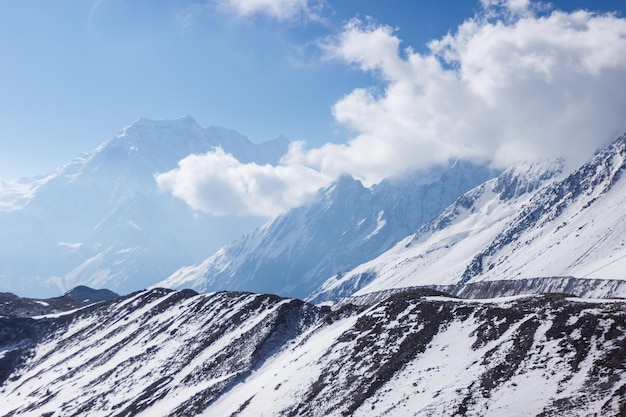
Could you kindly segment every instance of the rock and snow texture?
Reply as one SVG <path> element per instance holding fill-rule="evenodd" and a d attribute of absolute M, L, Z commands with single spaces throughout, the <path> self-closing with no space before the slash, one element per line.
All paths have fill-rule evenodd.
<path fill-rule="evenodd" d="M 433 220 L 377 258 L 361 265 L 346 274 L 332 277 L 309 299 L 318 301 L 391 288 L 425 285 L 459 285 L 484 281 L 526 279 L 550 277 L 580 277 L 582 286 L 588 285 L 584 279 L 626 279 L 626 181 L 622 177 L 626 162 L 626 137 L 622 137 L 598 153 L 586 164 L 569 175 L 563 174 L 558 163 L 535 164 L 511 169 L 465 194 Z"/>
<path fill-rule="evenodd" d="M 201 261 L 218 248 L 260 224 L 260 219 L 218 218 L 195 212 L 183 203 L 157 188 L 154 175 L 177 167 L 177 162 L 192 153 L 201 154 L 220 147 L 243 162 L 276 163 L 287 150 L 288 141 L 280 139 L 257 145 L 233 131 L 217 127 L 201 128 L 190 116 L 178 120 L 160 121 L 140 119 L 126 128 L 119 134 L 93 151 L 78 158 L 48 176 L 0 184 L 0 228 L 2 232 L 0 243 L 0 290 L 36 297 L 56 295 L 80 284 L 107 288 L 123 293 L 141 289 L 168 276 L 182 266 Z"/>
<path fill-rule="evenodd" d="M 434 217 L 461 194 L 497 174 L 494 170 L 459 161 L 449 166 L 439 167 L 427 172 L 417 172 L 395 179 L 388 179 L 371 188 L 366 188 L 358 181 L 346 175 L 319 193 L 319 197 L 308 205 L 296 208 L 223 248 L 200 264 L 181 269 L 156 286 L 180 289 L 189 288 L 202 292 L 221 290 L 238 290 L 273 293 L 300 298 L 308 296 L 331 275 L 348 270 L 381 254 L 421 225 Z"/>
<path fill-rule="evenodd" d="M 3 339 L 0 357 L 1 368 L 0 407 L 1 416 L 276 416 L 413 416 L 468 415 L 617 416 L 626 413 L 626 311 L 623 300 L 584 301 L 552 295 L 475 301 L 456 299 L 425 290 L 405 290 L 368 305 L 345 304 L 332 311 L 296 300 L 248 293 L 216 293 L 200 295 L 188 290 L 177 292 L 155 289 L 55 317 L 31 319 L 0 319 L 0 331 L 12 337 Z"/>

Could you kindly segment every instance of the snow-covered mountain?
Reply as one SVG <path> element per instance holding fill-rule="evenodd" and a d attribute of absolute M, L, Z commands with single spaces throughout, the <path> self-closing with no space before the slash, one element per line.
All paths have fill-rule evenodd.
<path fill-rule="evenodd" d="M 155 174 L 176 168 L 178 161 L 192 153 L 205 153 L 219 146 L 243 162 L 276 163 L 287 150 L 288 141 L 283 138 L 256 145 L 234 131 L 216 127 L 202 128 L 189 116 L 177 120 L 159 121 L 140 119 L 97 148 L 46 176 L 0 184 L 0 290 L 33 296 L 56 295 L 79 284 L 109 288 L 123 294 L 140 289 L 168 276 L 181 267 L 201 260 L 224 244 L 261 224 L 259 219 L 213 217 L 195 212 L 184 203 L 159 190 L 154 179 Z"/>
<path fill-rule="evenodd" d="M 623 209 L 626 197 L 626 181 L 621 179 L 625 164 L 625 137 L 620 138 L 575 172 L 564 172 L 562 161 L 522 164 L 502 172 L 460 161 L 425 172 L 414 172 L 367 188 L 349 176 L 339 178 L 308 205 L 297 208 L 233 241 L 260 224 L 260 219 L 212 217 L 192 210 L 183 202 L 158 189 L 153 176 L 175 168 L 179 160 L 192 153 L 202 153 L 221 147 L 240 161 L 275 164 L 287 150 L 288 141 L 283 138 L 257 145 L 235 132 L 218 127 L 202 128 L 190 117 L 169 121 L 138 120 L 108 142 L 44 177 L 0 183 L 0 290 L 37 297 L 54 295 L 81 284 L 125 293 L 154 285 L 178 289 L 192 288 L 198 291 L 237 290 L 280 294 L 318 302 L 351 295 L 421 285 L 436 287 L 455 294 L 508 294 L 520 285 L 511 282 L 522 280 L 525 293 L 537 290 L 567 290 L 578 295 L 621 295 L 625 287 L 597 281 L 574 284 L 572 279 L 626 279 L 626 213 Z M 501 290 L 491 283 L 477 286 L 478 282 L 503 282 Z"/>
<path fill-rule="evenodd" d="M 156 288 L 68 313 L 36 318 L 0 318 L 0 416 L 6 416 L 268 416 L 419 416 L 470 415 L 617 416 L 626 414 L 626 311 L 624 300 L 587 301 L 552 295 L 476 301 L 451 298 L 433 291 L 405 290 L 371 303 L 343 304 L 332 309 L 319 307 L 298 300 L 258 294 L 221 292 L 201 295 L 189 290 L 174 292 Z"/>
<path fill-rule="evenodd" d="M 156 286 L 180 289 L 189 288 L 202 292 L 221 290 L 239 290 L 280 294 L 284 296 L 306 297 L 331 275 L 348 270 L 381 254 L 421 225 L 434 217 L 461 194 L 497 174 L 494 170 L 464 162 L 458 161 L 448 166 L 435 168 L 426 172 L 417 172 L 386 180 L 371 188 L 364 187 L 359 181 L 345 175 L 319 193 L 318 198 L 308 205 L 296 208 L 223 248 L 200 264 L 181 269 Z"/>
<path fill-rule="evenodd" d="M 571 281 L 571 277 L 580 279 L 580 288 L 588 288 L 596 295 L 603 295 L 600 290 L 625 292 L 626 287 L 607 284 L 591 285 L 583 279 L 626 280 L 626 180 L 622 175 L 626 166 L 626 137 L 623 136 L 597 154 L 582 167 L 567 175 L 558 162 L 518 166 L 466 193 L 434 219 L 379 257 L 357 267 L 348 273 L 331 277 L 310 299 L 318 301 L 356 294 L 419 285 L 441 286 L 446 285 L 461 287 L 468 284 L 505 280 L 510 287 L 510 281 L 522 279 L 542 286 L 549 281 L 528 281 L 528 279 L 552 277 L 551 286 L 582 294 Z M 555 277 L 563 277 L 561 284 L 554 281 Z M 458 287 L 456 293 L 464 293 Z"/>

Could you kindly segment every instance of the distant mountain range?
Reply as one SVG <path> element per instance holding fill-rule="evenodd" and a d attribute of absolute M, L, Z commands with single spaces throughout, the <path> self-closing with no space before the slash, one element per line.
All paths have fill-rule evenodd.
<path fill-rule="evenodd" d="M 190 116 L 178 120 L 160 121 L 140 119 L 90 153 L 83 155 L 52 173 L 43 177 L 2 183 L 0 189 L 0 291 L 8 291 L 33 297 L 54 296 L 80 284 L 108 288 L 121 293 L 138 290 L 166 277 L 184 265 L 199 262 L 221 246 L 261 223 L 261 219 L 214 217 L 195 212 L 184 203 L 159 190 L 154 179 L 155 174 L 176 168 L 178 161 L 192 153 L 205 153 L 219 146 L 243 162 L 274 163 L 287 151 L 288 141 L 283 138 L 257 145 L 236 132 L 218 127 L 202 128 Z"/>
<path fill-rule="evenodd" d="M 626 157 L 625 140 L 622 136 L 573 172 L 565 172 L 562 160 L 519 164 L 501 173 L 464 162 L 385 181 L 369 190 L 350 177 L 344 177 L 320 193 L 316 202 L 293 210 L 227 246 L 199 265 L 183 268 L 157 285 L 173 288 L 192 288 L 198 291 L 239 290 L 276 293 L 320 302 L 358 294 L 414 286 L 430 286 L 461 294 L 465 285 L 486 282 L 481 291 L 502 293 L 492 281 L 504 280 L 501 285 L 516 280 L 534 284 L 524 286 L 526 294 L 550 288 L 565 290 L 583 296 L 626 296 L 626 236 L 626 181 L 621 179 Z M 572 279 L 582 279 L 576 285 Z"/>
<path fill-rule="evenodd" d="M 122 294 L 148 287 L 190 288 L 200 292 L 228 290 L 279 294 L 319 302 L 397 288 L 427 285 L 454 293 L 479 290 L 490 294 L 503 293 L 492 281 L 524 281 L 527 293 L 535 288 L 562 288 L 582 296 L 626 295 L 621 284 L 626 266 L 625 182 L 622 178 L 625 155 L 624 136 L 599 152 L 578 170 L 566 171 L 562 160 L 519 164 L 502 172 L 461 160 L 388 179 L 370 188 L 345 175 L 324 189 L 309 204 L 295 208 L 264 225 L 256 218 L 215 217 L 192 211 L 187 205 L 157 188 L 154 175 L 174 168 L 185 155 L 210 151 L 219 146 L 242 162 L 276 165 L 290 144 L 283 138 L 257 145 L 231 130 L 216 127 L 202 128 L 190 117 L 170 121 L 138 120 L 112 139 L 47 176 L 2 184 L 0 191 L 0 224 L 4 237 L 0 242 L 0 290 L 36 297 L 53 296 L 79 285 L 107 288 Z M 576 286 L 571 279 L 584 279 Z"/>

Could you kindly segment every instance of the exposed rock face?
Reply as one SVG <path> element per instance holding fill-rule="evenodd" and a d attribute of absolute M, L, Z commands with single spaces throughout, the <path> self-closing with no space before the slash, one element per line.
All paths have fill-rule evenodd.
<path fill-rule="evenodd" d="M 166 416 L 275 416 L 510 415 L 523 409 L 526 415 L 623 415 L 626 411 L 626 306 L 623 301 L 592 302 L 550 295 L 479 301 L 456 299 L 431 290 L 409 289 L 356 305 L 346 304 L 333 308 L 317 307 L 298 300 L 247 293 L 218 293 L 199 295 L 194 292 L 157 289 L 90 306 L 72 313 L 44 319 L 17 319 L 0 321 L 2 336 L 0 415 L 101 416 L 159 415 Z"/>
<path fill-rule="evenodd" d="M 622 280 L 594 279 L 582 279 L 571 277 L 545 277 L 541 278 L 473 282 L 463 285 L 434 287 L 444 291 L 465 298 L 493 298 L 507 296 L 554 293 L 559 293 L 588 298 L 621 298 L 626 297 L 626 281 Z"/>

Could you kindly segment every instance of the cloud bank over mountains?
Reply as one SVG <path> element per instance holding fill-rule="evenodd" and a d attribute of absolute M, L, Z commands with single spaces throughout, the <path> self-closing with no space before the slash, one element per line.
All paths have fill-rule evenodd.
<path fill-rule="evenodd" d="M 394 28 L 366 19 L 353 19 L 347 22 L 340 33 L 319 42 L 326 56 L 376 76 L 382 86 L 357 88 L 338 100 L 331 109 L 336 121 L 354 131 L 353 139 L 344 144 L 329 144 L 309 150 L 304 143 L 296 143 L 278 166 L 242 164 L 220 150 L 204 155 L 193 155 L 181 161 L 178 169 L 156 176 L 159 185 L 199 210 L 215 214 L 236 213 L 271 217 L 302 203 L 320 187 L 342 174 L 349 174 L 369 185 L 406 170 L 426 168 L 458 157 L 503 168 L 517 161 L 562 156 L 572 164 L 579 164 L 600 146 L 615 138 L 625 130 L 626 84 L 626 19 L 612 14 L 598 14 L 588 11 L 547 11 L 545 5 L 524 0 L 482 0 L 480 11 L 443 38 L 431 40 L 426 52 L 417 52 L 409 46 L 404 47 Z M 271 14 L 276 1 L 230 1 L 254 12 Z M 301 11 L 309 9 L 307 1 L 289 1 Z"/>

